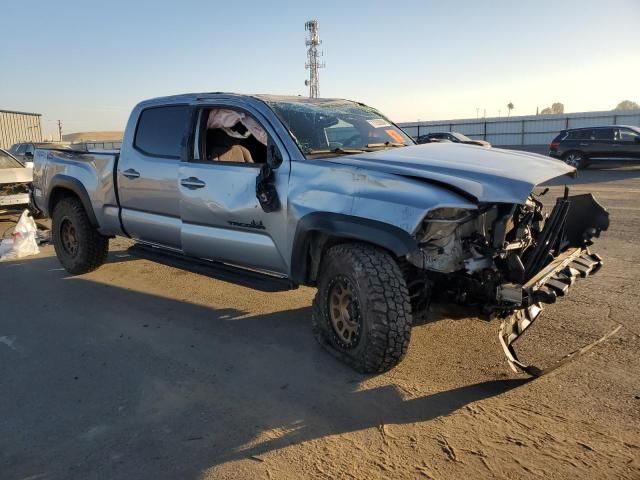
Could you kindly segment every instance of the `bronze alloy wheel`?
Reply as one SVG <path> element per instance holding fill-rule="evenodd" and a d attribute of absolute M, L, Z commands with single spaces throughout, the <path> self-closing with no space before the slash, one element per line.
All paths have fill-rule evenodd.
<path fill-rule="evenodd" d="M 317 278 L 317 292 L 313 303 L 312 316 L 313 329 L 320 344 L 337 358 L 363 373 L 378 373 L 387 371 L 395 366 L 403 359 L 409 345 L 412 321 L 410 299 L 403 273 L 394 257 L 384 250 L 366 244 L 354 243 L 345 243 L 332 246 L 324 253 Z"/>
<path fill-rule="evenodd" d="M 77 234 L 76 229 L 70 219 L 65 217 L 62 221 L 60 225 L 60 237 L 62 241 L 62 246 L 66 253 L 70 256 L 75 257 L 78 251 L 79 243 Z"/>
<path fill-rule="evenodd" d="M 361 308 L 352 282 L 345 276 L 339 275 L 333 279 L 330 283 L 328 291 L 328 308 L 330 322 L 337 341 L 343 348 L 347 349 L 355 347 L 358 343 L 362 329 Z"/>

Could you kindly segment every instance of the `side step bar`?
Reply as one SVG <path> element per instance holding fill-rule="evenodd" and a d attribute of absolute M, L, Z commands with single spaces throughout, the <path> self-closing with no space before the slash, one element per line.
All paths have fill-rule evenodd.
<path fill-rule="evenodd" d="M 265 292 L 279 292 L 297 289 L 298 285 L 286 278 L 276 276 L 219 262 L 209 261 L 183 255 L 159 248 L 137 243 L 128 249 L 128 253 L 132 256 L 152 261 L 198 274 Z"/>

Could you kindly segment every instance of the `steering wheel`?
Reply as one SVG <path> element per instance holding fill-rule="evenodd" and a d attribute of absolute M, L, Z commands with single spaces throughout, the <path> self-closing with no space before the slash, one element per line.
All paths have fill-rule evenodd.
<path fill-rule="evenodd" d="M 343 142 L 343 146 L 354 146 L 353 143 L 357 140 L 361 138 L 361 134 L 357 133 L 348 138 Z"/>

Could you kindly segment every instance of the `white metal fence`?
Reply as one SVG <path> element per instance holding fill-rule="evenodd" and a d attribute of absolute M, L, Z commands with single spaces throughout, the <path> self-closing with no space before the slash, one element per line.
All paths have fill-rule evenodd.
<path fill-rule="evenodd" d="M 452 131 L 459 132 L 471 138 L 485 140 L 496 146 L 520 146 L 549 144 L 554 137 L 563 129 L 607 125 L 627 125 L 640 126 L 640 110 L 623 111 L 586 112 L 552 115 L 513 116 L 513 117 L 448 120 L 400 123 L 401 128 L 413 138 L 430 133 Z"/>

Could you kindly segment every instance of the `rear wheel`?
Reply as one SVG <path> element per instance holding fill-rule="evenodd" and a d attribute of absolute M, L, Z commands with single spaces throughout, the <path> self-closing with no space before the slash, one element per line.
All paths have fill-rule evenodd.
<path fill-rule="evenodd" d="M 563 156 L 563 161 L 570 166 L 574 167 L 578 169 L 582 169 L 587 167 L 587 160 L 583 153 L 578 151 L 571 151 L 567 153 Z"/>
<path fill-rule="evenodd" d="M 74 197 L 67 197 L 58 202 L 53 209 L 52 222 L 52 238 L 57 257 L 64 268 L 70 273 L 75 275 L 87 273 L 96 269 L 103 264 L 106 259 L 108 251 L 108 238 L 101 235 L 92 225 L 79 199 Z"/>
<path fill-rule="evenodd" d="M 383 372 L 396 366 L 404 357 L 409 345 L 412 322 L 409 295 L 403 275 L 396 261 L 385 251 L 363 244 L 345 244 L 329 248 L 323 259 L 318 280 L 318 291 L 314 301 L 312 318 L 315 333 L 320 343 L 331 353 L 357 370 L 364 373 Z"/>

